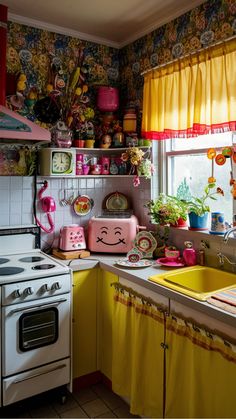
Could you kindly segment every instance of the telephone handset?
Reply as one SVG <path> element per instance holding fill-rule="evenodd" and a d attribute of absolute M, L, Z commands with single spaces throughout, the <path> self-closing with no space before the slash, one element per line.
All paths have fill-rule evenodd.
<path fill-rule="evenodd" d="M 50 227 L 48 228 L 42 225 L 39 219 L 36 217 L 37 224 L 44 232 L 49 233 L 53 232 L 55 227 L 50 212 L 55 212 L 56 208 L 56 204 L 54 199 L 50 196 L 48 196 L 42 197 L 43 192 L 47 189 L 48 185 L 48 181 L 44 181 L 44 183 L 41 189 L 39 190 L 38 195 L 38 199 L 39 199 L 41 203 L 42 211 L 46 213 Z"/>

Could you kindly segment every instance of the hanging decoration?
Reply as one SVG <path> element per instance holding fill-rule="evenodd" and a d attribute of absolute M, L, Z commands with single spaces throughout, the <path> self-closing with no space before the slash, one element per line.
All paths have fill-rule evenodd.
<path fill-rule="evenodd" d="M 228 158 L 229 159 L 230 159 L 231 170 L 230 171 L 230 177 L 229 184 L 231 187 L 231 191 L 230 191 L 233 197 L 233 199 L 236 199 L 236 181 L 233 176 L 233 163 L 236 163 L 236 152 L 233 147 L 229 146 L 224 146 L 226 147 L 223 147 L 220 153 L 216 154 L 216 150 L 213 148 L 209 148 L 207 151 L 207 158 L 211 160 L 212 164 L 211 169 L 211 175 L 208 179 L 208 184 L 212 184 L 216 182 L 216 178 L 214 176 L 214 161 L 217 165 L 221 166 L 225 164 Z"/>

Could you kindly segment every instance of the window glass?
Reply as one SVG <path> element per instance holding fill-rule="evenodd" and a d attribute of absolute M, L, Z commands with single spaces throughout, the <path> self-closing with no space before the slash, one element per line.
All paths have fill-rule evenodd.
<path fill-rule="evenodd" d="M 224 133 L 208 135 L 203 135 L 198 137 L 190 138 L 183 138 L 173 139 L 169 141 L 169 149 L 176 151 L 181 150 L 191 150 L 206 149 L 212 147 L 220 147 L 224 146 L 231 145 L 233 137 L 232 132 L 228 132 Z"/>
<path fill-rule="evenodd" d="M 204 188 L 208 183 L 208 178 L 212 176 L 212 169 L 213 174 L 216 179 L 216 185 L 224 190 L 224 197 L 217 193 L 216 200 L 209 199 L 207 203 L 210 207 L 212 212 L 217 211 L 224 212 L 226 221 L 231 225 L 233 216 L 233 198 L 231 192 L 230 179 L 232 167 L 230 158 L 227 158 L 225 164 L 221 166 L 217 165 L 214 160 L 207 159 L 207 152 L 208 148 L 214 147 L 218 155 L 224 146 L 232 146 L 236 141 L 232 132 L 226 133 L 202 136 L 194 138 L 177 139 L 167 140 L 162 142 L 158 141 L 153 141 L 154 161 L 158 158 L 158 170 L 156 170 L 156 182 L 152 182 L 155 187 L 152 192 L 154 200 L 157 195 L 157 179 L 159 180 L 158 185 L 158 193 L 163 192 L 189 200 L 193 196 L 202 196 L 204 192 Z"/>

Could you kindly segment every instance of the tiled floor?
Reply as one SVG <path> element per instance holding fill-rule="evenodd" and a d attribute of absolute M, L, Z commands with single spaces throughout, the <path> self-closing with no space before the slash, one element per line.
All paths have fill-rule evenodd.
<path fill-rule="evenodd" d="M 90 387 L 71 394 L 67 392 L 66 401 L 63 405 L 62 400 L 62 394 L 60 390 L 55 390 L 39 395 L 0 409 L 0 418 L 116 418 L 114 417 L 123 418 L 137 417 L 129 413 L 129 407 L 124 401 L 105 386 L 99 383 Z"/>

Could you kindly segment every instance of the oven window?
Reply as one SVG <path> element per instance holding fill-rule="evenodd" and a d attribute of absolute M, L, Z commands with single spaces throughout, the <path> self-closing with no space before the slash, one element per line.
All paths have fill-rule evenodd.
<path fill-rule="evenodd" d="M 19 320 L 19 346 L 21 351 L 26 351 L 38 348 L 44 346 L 52 344 L 56 342 L 58 338 L 58 310 L 54 307 L 45 309 L 22 314 Z"/>

